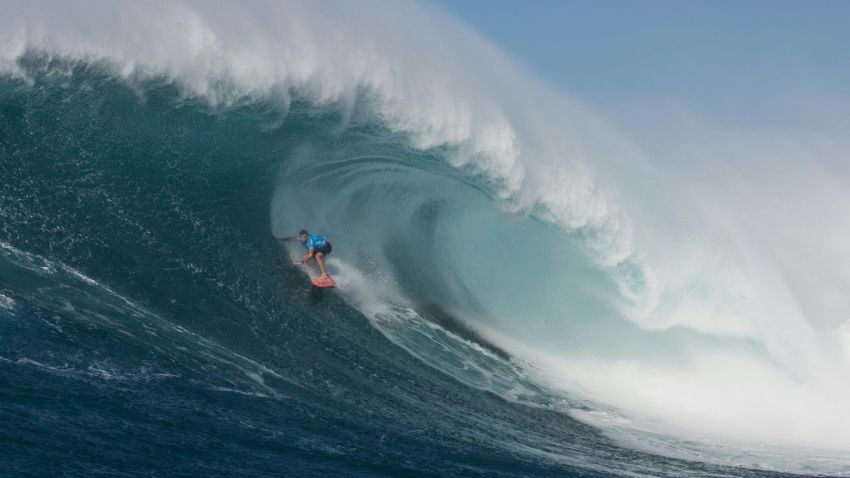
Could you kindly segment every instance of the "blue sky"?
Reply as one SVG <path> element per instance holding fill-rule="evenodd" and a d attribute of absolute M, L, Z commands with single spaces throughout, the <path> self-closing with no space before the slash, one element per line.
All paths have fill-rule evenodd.
<path fill-rule="evenodd" d="M 710 114 L 793 117 L 808 107 L 809 99 L 840 96 L 846 98 L 850 79 L 850 2 L 834 1 L 605 1 L 539 0 L 524 2 L 513 0 L 433 0 L 496 43 L 537 76 L 600 109 L 612 112 L 640 105 L 676 102 Z"/>

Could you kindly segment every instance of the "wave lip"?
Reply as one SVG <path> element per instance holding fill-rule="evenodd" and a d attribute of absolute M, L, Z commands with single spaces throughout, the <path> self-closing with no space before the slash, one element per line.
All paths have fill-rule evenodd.
<path fill-rule="evenodd" d="M 393 132 L 402 134 L 415 149 L 440 151 L 454 166 L 481 175 L 513 211 L 538 211 L 568 230 L 597 231 L 588 245 L 604 265 L 617 265 L 631 255 L 629 222 L 584 161 L 600 150 L 613 155 L 612 143 L 623 142 L 584 109 L 561 98 L 524 75 L 486 41 L 463 28 L 442 12 L 417 3 L 395 2 L 392 8 L 381 2 L 369 5 L 343 5 L 306 2 L 256 2 L 250 8 L 185 1 L 139 4 L 131 2 L 90 2 L 86 7 L 10 1 L 0 27 L 0 38 L 6 47 L 0 50 L 0 64 L 7 74 L 28 75 L 20 65 L 21 58 L 34 53 L 76 61 L 105 64 L 132 85 L 149 78 L 164 78 L 178 85 L 186 96 L 202 97 L 211 104 L 227 107 L 256 97 L 275 98 L 284 113 L 295 97 L 318 106 L 335 105 L 346 117 L 357 103 Z M 377 9 L 385 13 L 376 16 L 366 13 Z M 563 129 L 565 116 L 571 129 Z"/>

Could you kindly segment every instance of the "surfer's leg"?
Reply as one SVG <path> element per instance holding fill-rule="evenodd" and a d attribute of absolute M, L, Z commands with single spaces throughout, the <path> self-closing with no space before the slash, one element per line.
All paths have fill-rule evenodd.
<path fill-rule="evenodd" d="M 321 277 L 323 278 L 327 278 L 329 277 L 325 269 L 325 266 L 323 258 L 324 257 L 324 253 L 320 252 L 316 252 L 318 253 L 315 253 L 315 257 L 320 268 L 321 272 Z"/>

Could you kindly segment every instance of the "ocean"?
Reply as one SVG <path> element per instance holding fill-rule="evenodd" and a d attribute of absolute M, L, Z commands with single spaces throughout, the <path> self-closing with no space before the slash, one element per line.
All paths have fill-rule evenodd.
<path fill-rule="evenodd" d="M 364 4 L 258 2 L 253 4 L 91 2 L 84 5 L 10 2 L 0 26 L 5 46 L 0 58 L 0 473 L 4 476 L 733 476 L 848 475 L 847 456 L 800 430 L 801 442 L 739 434 L 733 423 L 754 429 L 776 417 L 751 411 L 703 371 L 705 363 L 767 379 L 759 392 L 775 394 L 778 369 L 805 385 L 806 370 L 784 368 L 773 342 L 745 327 L 660 325 L 698 300 L 701 312 L 747 315 L 747 299 L 703 281 L 665 290 L 650 253 L 641 253 L 639 216 L 627 205 L 630 193 L 604 171 L 627 151 L 581 107 L 498 96 L 504 85 L 527 80 L 484 41 L 426 5 L 377 2 L 371 7 L 390 10 L 385 19 L 357 23 L 371 15 Z M 308 283 L 318 269 L 293 265 L 304 252 L 299 244 L 276 241 L 303 228 L 325 235 L 334 245 L 327 266 L 339 287 L 320 291 Z M 651 384 L 664 398 L 649 397 L 633 381 Z M 647 372 L 660 363 L 672 367 L 671 378 Z M 479 48 L 481 66 L 460 61 Z M 402 29 L 412 14 L 428 26 Z M 664 392 L 679 382 L 694 395 Z M 426 42 L 423 35 L 446 30 L 446 38 Z M 714 398 L 730 414 L 709 414 Z M 479 89 L 495 68 L 505 74 Z M 467 41 L 455 57 L 453 38 Z M 527 95 L 550 95 L 542 86 Z"/>

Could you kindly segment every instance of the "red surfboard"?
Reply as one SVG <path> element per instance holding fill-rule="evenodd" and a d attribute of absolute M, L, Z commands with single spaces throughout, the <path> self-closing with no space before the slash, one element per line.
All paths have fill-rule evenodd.
<path fill-rule="evenodd" d="M 332 278 L 328 277 L 329 278 L 316 278 L 311 280 L 312 285 L 319 288 L 332 288 L 336 286 L 335 282 Z"/>

